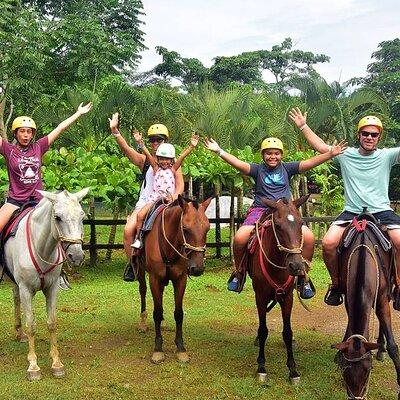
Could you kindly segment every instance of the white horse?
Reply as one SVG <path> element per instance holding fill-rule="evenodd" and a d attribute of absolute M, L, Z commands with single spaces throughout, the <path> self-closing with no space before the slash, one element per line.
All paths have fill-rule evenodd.
<path fill-rule="evenodd" d="M 59 193 L 39 191 L 44 197 L 35 208 L 26 215 L 21 221 L 15 236 L 7 240 L 4 250 L 6 262 L 16 282 L 14 288 L 15 326 L 17 338 L 21 342 L 29 340 L 29 347 L 27 376 L 29 380 L 38 380 L 42 377 L 35 352 L 35 319 L 32 307 L 32 299 L 38 291 L 42 290 L 46 298 L 47 318 L 47 324 L 50 335 L 50 355 L 52 359 L 52 372 L 55 377 L 65 376 L 64 367 L 60 360 L 57 344 L 56 329 L 56 301 L 62 262 L 66 259 L 72 265 L 77 266 L 81 264 L 84 258 L 82 247 L 83 229 L 82 221 L 85 215 L 79 202 L 88 192 L 90 188 L 86 188 L 73 195 L 65 190 Z M 21 324 L 21 304 L 26 320 L 27 335 L 23 332 Z"/>

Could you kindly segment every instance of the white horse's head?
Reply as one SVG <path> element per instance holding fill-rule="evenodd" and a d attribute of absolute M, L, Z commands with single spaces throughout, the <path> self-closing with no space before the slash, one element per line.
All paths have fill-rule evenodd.
<path fill-rule="evenodd" d="M 59 193 L 54 193 L 43 191 L 39 191 L 44 197 L 52 203 L 52 236 L 58 241 L 60 241 L 68 261 L 73 265 L 77 266 L 81 264 L 84 258 L 84 253 L 82 248 L 83 238 L 83 219 L 85 214 L 80 204 L 81 199 L 86 196 L 90 188 L 86 188 L 76 193 L 70 193 L 65 190 Z"/>

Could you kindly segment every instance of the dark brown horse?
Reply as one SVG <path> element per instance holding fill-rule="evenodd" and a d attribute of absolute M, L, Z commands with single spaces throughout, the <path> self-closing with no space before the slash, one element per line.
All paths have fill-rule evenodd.
<path fill-rule="evenodd" d="M 258 378 L 262 383 L 266 380 L 265 357 L 265 345 L 268 335 L 268 330 L 266 322 L 266 314 L 276 303 L 280 304 L 283 321 L 283 338 L 287 352 L 287 366 L 289 370 L 289 377 L 293 384 L 299 382 L 299 375 L 296 369 L 296 364 L 293 356 L 291 318 L 293 299 L 294 276 L 305 275 L 305 264 L 302 254 L 303 237 L 302 232 L 302 220 L 298 208 L 307 200 L 308 196 L 304 196 L 294 201 L 283 199 L 276 201 L 263 199 L 264 203 L 272 210 L 272 214 L 261 218 L 261 224 L 256 226 L 257 236 L 257 244 L 254 251 L 249 256 L 249 273 L 252 279 L 259 319 L 258 338 L 259 345 L 258 366 L 257 372 Z"/>
<path fill-rule="evenodd" d="M 163 294 L 165 286 L 171 281 L 174 287 L 175 309 L 174 314 L 176 325 L 175 343 L 177 347 L 177 356 L 179 361 L 188 363 L 189 359 L 184 344 L 182 332 L 183 316 L 183 309 L 182 304 L 188 275 L 199 276 L 204 272 L 204 253 L 206 245 L 206 236 L 210 226 L 208 219 L 205 214 L 211 198 L 199 204 L 179 196 L 177 200 L 164 209 L 161 214 L 157 216 L 151 231 L 144 238 L 144 251 L 139 260 L 140 264 L 138 277 L 141 300 L 141 329 L 146 330 L 146 289 L 145 270 L 149 275 L 149 282 L 153 298 L 154 306 L 153 316 L 156 332 L 154 351 L 150 360 L 154 363 L 161 363 L 165 358 L 163 351 L 163 339 L 161 333 L 161 323 L 163 319 Z"/>
<path fill-rule="evenodd" d="M 377 359 L 382 361 L 385 350 L 385 338 L 387 342 L 387 351 L 394 363 L 397 375 L 397 382 L 400 386 L 400 361 L 398 347 L 395 342 L 391 324 L 391 310 L 389 306 L 391 289 L 390 277 L 391 255 L 390 243 L 385 235 L 381 233 L 373 218 L 370 214 L 362 214 L 349 225 L 344 232 L 340 260 L 340 281 L 341 289 L 345 296 L 345 304 L 348 317 L 348 323 L 343 342 L 333 345 L 339 352 L 336 358 L 341 368 L 347 391 L 348 399 L 366 399 L 369 379 L 372 366 L 372 350 L 378 349 Z M 379 334 L 378 343 L 370 342 L 370 328 L 374 336 L 375 313 L 379 321 Z M 372 325 L 370 319 L 372 313 Z"/>

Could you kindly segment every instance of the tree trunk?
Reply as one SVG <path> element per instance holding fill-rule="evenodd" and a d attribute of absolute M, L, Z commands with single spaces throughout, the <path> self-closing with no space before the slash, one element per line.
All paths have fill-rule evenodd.
<path fill-rule="evenodd" d="M 89 219 L 91 223 L 90 226 L 91 227 L 90 232 L 90 250 L 89 248 L 90 256 L 90 266 L 92 267 L 96 266 L 97 262 L 97 251 L 96 247 L 95 247 L 97 243 L 96 233 L 95 216 L 95 212 L 94 199 L 93 196 L 90 200 L 89 207 Z"/>
<path fill-rule="evenodd" d="M 110 229 L 109 237 L 108 240 L 108 244 L 110 245 L 115 243 L 115 239 L 117 227 L 117 225 L 112 225 Z M 112 249 L 110 248 L 106 250 L 105 261 L 111 261 L 112 253 Z M 113 217 L 113 221 L 119 220 L 118 219 L 120 214 L 118 210 L 114 210 Z"/>
<path fill-rule="evenodd" d="M 221 191 L 221 185 L 220 181 L 219 181 L 214 184 L 215 190 L 215 195 L 216 195 L 215 199 L 216 201 L 215 206 L 216 218 L 215 231 L 216 253 L 216 258 L 221 258 L 221 236 L 220 215 L 220 204 L 219 199 Z"/>
<path fill-rule="evenodd" d="M 198 198 L 200 202 L 204 201 L 204 184 L 205 183 L 201 182 L 199 184 L 199 194 Z"/>
<path fill-rule="evenodd" d="M 188 197 L 192 199 L 193 197 L 193 179 L 190 175 L 188 185 Z"/>

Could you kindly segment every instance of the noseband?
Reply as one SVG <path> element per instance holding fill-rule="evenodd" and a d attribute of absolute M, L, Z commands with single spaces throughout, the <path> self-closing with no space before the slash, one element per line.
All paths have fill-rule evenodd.
<path fill-rule="evenodd" d="M 184 254 L 181 253 L 170 241 L 167 237 L 165 229 L 165 212 L 168 207 L 167 207 L 162 211 L 161 218 L 161 223 L 163 236 L 166 241 L 173 249 L 179 256 L 187 260 L 188 258 L 188 254 L 193 251 L 196 252 L 200 252 L 204 253 L 206 248 L 206 245 L 202 246 L 194 246 L 187 242 L 184 232 L 183 225 L 183 211 L 181 212 L 180 223 L 180 229 L 183 241 L 183 242 L 182 246 L 184 250 Z"/>

